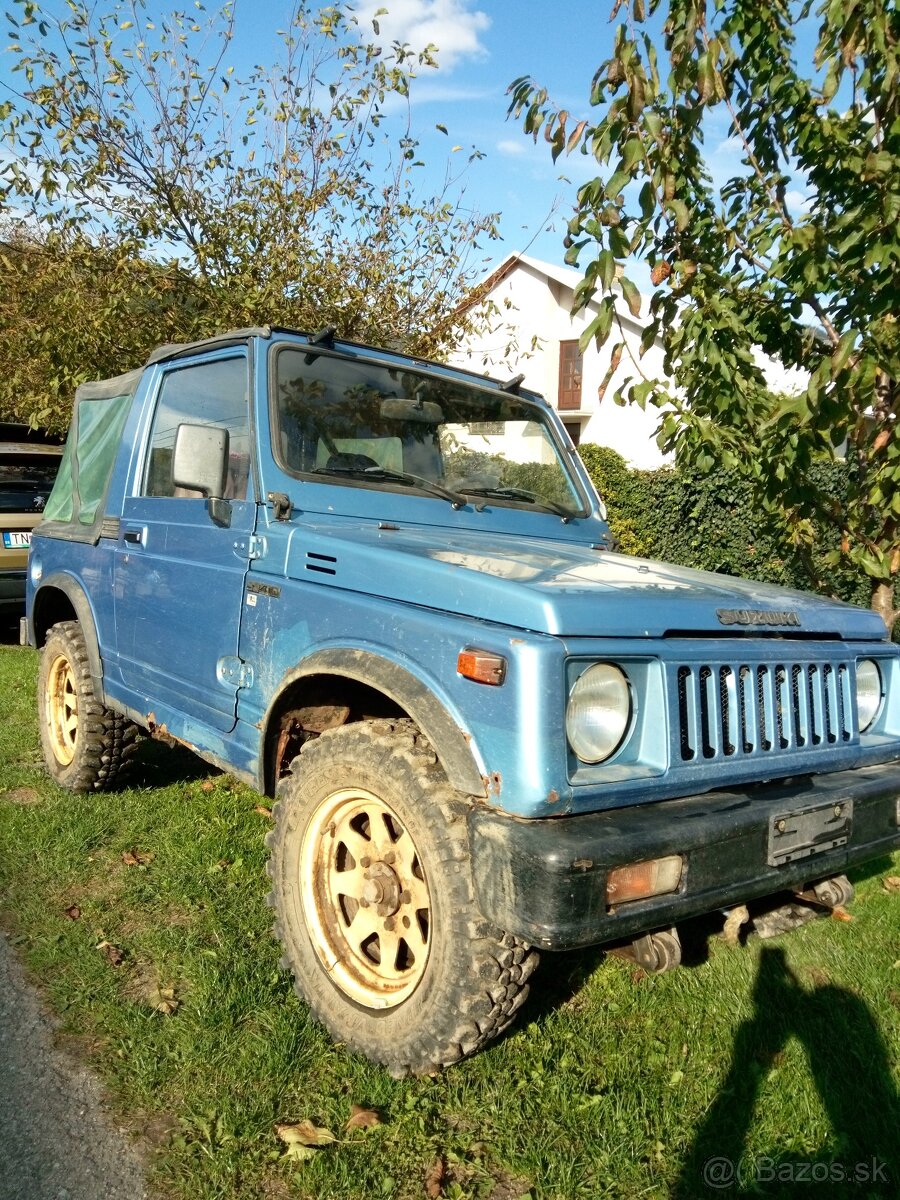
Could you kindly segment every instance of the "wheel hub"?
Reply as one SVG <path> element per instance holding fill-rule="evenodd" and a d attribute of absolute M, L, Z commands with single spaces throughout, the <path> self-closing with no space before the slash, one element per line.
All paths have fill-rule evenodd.
<path fill-rule="evenodd" d="M 361 900 L 374 907 L 380 916 L 387 917 L 395 915 L 400 907 L 402 890 L 400 882 L 394 870 L 384 860 L 373 863 L 366 871 Z"/>

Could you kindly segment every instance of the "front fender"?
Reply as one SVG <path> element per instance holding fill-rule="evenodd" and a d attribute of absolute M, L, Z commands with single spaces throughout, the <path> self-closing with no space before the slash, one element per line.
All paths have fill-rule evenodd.
<path fill-rule="evenodd" d="M 264 727 L 268 730 L 273 710 L 285 688 L 296 681 L 315 675 L 331 675 L 342 676 L 377 689 L 407 712 L 431 743 L 452 787 L 466 794 L 484 796 L 487 792 L 485 780 L 478 766 L 471 744 L 471 736 L 458 725 L 425 683 L 406 668 L 371 651 L 346 647 L 330 647 L 315 652 L 286 674 L 278 694 L 270 703 L 265 714 Z"/>

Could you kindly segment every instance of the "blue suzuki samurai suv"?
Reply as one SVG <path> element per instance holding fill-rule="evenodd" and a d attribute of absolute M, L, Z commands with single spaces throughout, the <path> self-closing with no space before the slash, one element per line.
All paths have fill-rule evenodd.
<path fill-rule="evenodd" d="M 847 868 L 900 846 L 900 663 L 879 616 L 835 601 L 621 555 L 613 550 L 603 507 L 555 411 L 522 387 L 368 346 L 276 328 L 253 328 L 155 351 L 140 370 L 80 388 L 62 466 L 31 549 L 23 640 L 41 649 L 38 717 L 50 775 L 73 792 L 116 784 L 141 730 L 189 748 L 276 800 L 268 868 L 277 932 L 300 993 L 333 1036 L 398 1073 L 429 1071 L 475 1052 L 511 1023 L 540 950 L 616 943 L 650 971 L 678 963 L 678 921 L 695 914 L 728 909 L 743 922 L 748 901 L 801 895 L 823 909 L 850 899 Z"/>

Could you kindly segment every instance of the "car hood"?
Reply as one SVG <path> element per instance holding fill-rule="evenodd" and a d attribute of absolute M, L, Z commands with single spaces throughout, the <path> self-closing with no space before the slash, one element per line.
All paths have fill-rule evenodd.
<path fill-rule="evenodd" d="M 293 530 L 286 567 L 289 576 L 548 634 L 575 637 L 658 637 L 667 634 L 721 634 L 725 627 L 746 632 L 761 631 L 867 639 L 885 637 L 885 627 L 876 613 L 837 601 L 753 581 L 613 553 L 584 544 L 497 533 L 416 528 L 384 529 L 371 524 L 336 520 L 312 529 Z"/>

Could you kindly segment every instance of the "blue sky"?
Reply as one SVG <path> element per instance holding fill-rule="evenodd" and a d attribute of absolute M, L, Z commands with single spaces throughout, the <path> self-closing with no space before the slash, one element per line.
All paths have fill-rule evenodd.
<path fill-rule="evenodd" d="M 414 118 L 431 157 L 446 151 L 447 139 L 434 130 L 437 122 L 447 126 L 450 145 L 477 146 L 486 157 L 469 168 L 466 191 L 476 209 L 501 212 L 502 241 L 490 250 L 497 260 L 514 250 L 529 248 L 530 254 L 562 264 L 562 240 L 578 184 L 594 175 L 590 160 L 578 154 L 552 162 L 546 142 L 533 143 L 516 121 L 506 119 L 508 85 L 520 75 L 531 75 L 546 87 L 555 101 L 575 114 L 588 115 L 590 83 L 597 66 L 610 53 L 613 27 L 609 24 L 607 4 L 579 0 L 489 0 L 394 0 L 393 13 L 379 19 L 381 32 L 396 32 L 412 41 L 426 33 L 439 48 L 440 69 L 423 77 L 413 94 Z M 392 8 L 391 0 L 358 6 L 360 17 L 382 6 Z"/>

